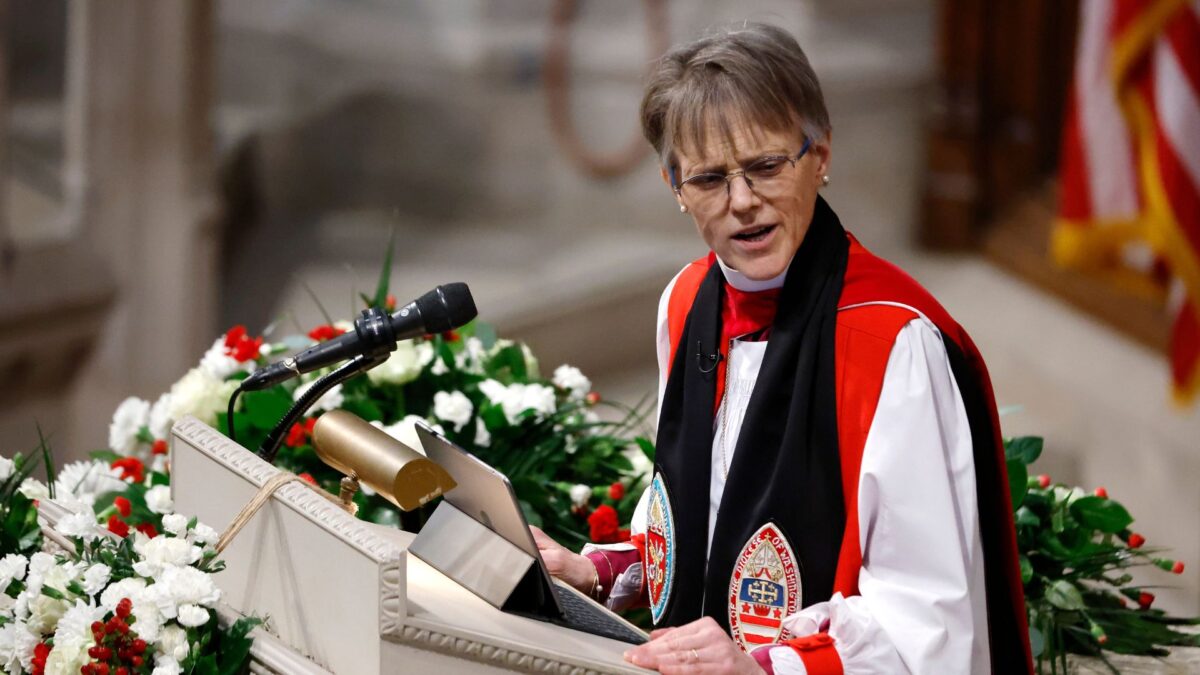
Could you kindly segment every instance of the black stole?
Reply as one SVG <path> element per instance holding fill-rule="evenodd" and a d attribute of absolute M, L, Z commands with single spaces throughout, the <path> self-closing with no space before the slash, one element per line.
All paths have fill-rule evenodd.
<path fill-rule="evenodd" d="M 664 475 L 674 515 L 676 547 L 674 581 L 662 625 L 681 625 L 708 614 L 728 631 L 728 590 L 737 556 L 754 531 L 771 520 L 779 527 L 797 555 L 802 585 L 801 607 L 830 598 L 845 524 L 838 441 L 834 363 L 836 316 L 848 255 L 848 239 L 835 214 L 818 195 L 810 228 L 793 260 L 779 298 L 779 307 L 731 464 L 706 565 L 708 511 L 716 372 L 708 356 L 724 350 L 719 344 L 724 280 L 719 265 L 714 264 L 701 284 L 685 324 L 665 390 L 657 439 L 656 468 Z"/>

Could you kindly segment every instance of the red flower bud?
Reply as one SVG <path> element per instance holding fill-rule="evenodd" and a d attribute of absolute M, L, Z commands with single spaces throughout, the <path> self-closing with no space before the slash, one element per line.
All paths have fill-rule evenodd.
<path fill-rule="evenodd" d="M 98 663 L 94 666 L 96 675 L 109 675 L 110 671 L 109 665 L 105 663 Z"/>
<path fill-rule="evenodd" d="M 1171 570 L 1173 573 L 1178 575 L 1183 573 L 1185 567 L 1183 561 L 1176 561 L 1173 566 Z"/>
<path fill-rule="evenodd" d="M 104 625 L 101 621 L 96 621 L 91 624 L 91 630 L 94 636 L 98 634 L 103 635 L 104 633 Z M 99 641 L 99 638 L 96 640 Z"/>
<path fill-rule="evenodd" d="M 116 496 L 113 503 L 114 506 L 122 517 L 127 518 L 132 514 L 132 505 L 129 499 L 123 496 Z"/>
<path fill-rule="evenodd" d="M 1128 543 L 1129 548 L 1134 549 L 1140 548 L 1146 541 L 1144 537 L 1138 533 L 1133 533 L 1129 536 Z"/>
<path fill-rule="evenodd" d="M 385 307 L 389 312 L 395 310 L 397 303 L 395 296 L 391 294 L 387 294 L 385 301 Z"/>
<path fill-rule="evenodd" d="M 1106 644 L 1108 642 L 1108 638 L 1106 634 L 1102 634 L 1097 638 L 1097 642 L 1102 645 Z"/>
<path fill-rule="evenodd" d="M 134 655 L 130 660 L 131 664 L 135 667 L 139 667 L 144 663 L 144 658 L 139 655 Z"/>
<path fill-rule="evenodd" d="M 1142 592 L 1139 594 L 1138 603 L 1140 608 L 1144 610 L 1149 608 L 1155 600 L 1155 596 L 1153 594 L 1146 592 Z"/>
<path fill-rule="evenodd" d="M 299 474 L 298 473 L 298 477 L 307 482 L 313 485 L 317 485 L 317 481 L 315 479 L 309 472 L 304 472 Z"/>
<path fill-rule="evenodd" d="M 441 333 L 442 337 L 444 341 L 453 343 L 461 340 L 461 337 L 457 330 L 451 330 Z"/>
<path fill-rule="evenodd" d="M 127 523 L 123 522 L 115 513 L 109 517 L 107 524 L 108 530 L 119 537 L 123 538 L 129 535 L 130 529 Z"/>
<path fill-rule="evenodd" d="M 118 666 L 114 672 L 114 675 L 130 675 L 130 672 L 127 666 Z"/>
<path fill-rule="evenodd" d="M 617 502 L 625 496 L 625 486 L 619 481 L 611 484 L 608 491 L 609 498 Z"/>
<path fill-rule="evenodd" d="M 594 405 L 598 404 L 601 400 L 601 395 L 595 391 L 591 391 L 585 396 L 585 400 L 588 405 Z"/>
<path fill-rule="evenodd" d="M 135 529 L 150 538 L 158 537 L 158 533 L 153 524 L 147 522 L 136 525 Z"/>
<path fill-rule="evenodd" d="M 289 447 L 298 447 L 307 444 L 308 440 L 308 436 L 302 423 L 297 422 L 292 425 L 285 440 L 285 445 Z"/>
<path fill-rule="evenodd" d="M 1039 487 L 1043 489 L 1048 488 L 1051 484 L 1051 480 L 1048 474 L 1042 474 L 1037 477 Z"/>
<path fill-rule="evenodd" d="M 139 655 L 144 653 L 147 648 L 147 644 L 145 640 L 141 638 L 137 638 L 132 641 L 131 648 L 134 653 Z"/>
<path fill-rule="evenodd" d="M 115 609 L 115 614 L 122 619 L 126 619 L 131 614 L 132 608 L 132 603 L 130 598 L 122 598 L 118 603 Z"/>
<path fill-rule="evenodd" d="M 346 332 L 344 329 L 338 328 L 331 325 L 322 325 L 315 328 L 308 333 L 308 336 L 315 341 L 322 342 L 338 336 Z"/>
<path fill-rule="evenodd" d="M 164 455 L 168 454 L 168 442 L 160 439 L 155 441 L 152 445 L 152 454 L 157 455 Z"/>
<path fill-rule="evenodd" d="M 1094 496 L 1104 499 L 1108 499 L 1108 494 L 1105 488 L 1101 486 L 1096 488 L 1094 492 Z"/>

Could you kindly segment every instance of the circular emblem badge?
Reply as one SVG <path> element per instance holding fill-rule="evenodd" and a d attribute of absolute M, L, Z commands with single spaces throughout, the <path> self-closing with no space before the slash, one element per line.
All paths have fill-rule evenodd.
<path fill-rule="evenodd" d="M 728 619 L 733 639 L 743 650 L 748 652 L 761 645 L 774 643 L 786 638 L 782 623 L 783 619 L 798 610 L 801 596 L 800 582 L 792 549 L 780 530 L 772 523 L 766 523 L 747 541 L 737 559 L 730 582 Z"/>
<path fill-rule="evenodd" d="M 646 583 L 653 623 L 657 624 L 663 617 L 670 595 L 673 580 L 675 556 L 674 522 L 665 482 L 661 474 L 656 474 L 651 484 L 648 504 L 644 562 L 646 571 Z"/>

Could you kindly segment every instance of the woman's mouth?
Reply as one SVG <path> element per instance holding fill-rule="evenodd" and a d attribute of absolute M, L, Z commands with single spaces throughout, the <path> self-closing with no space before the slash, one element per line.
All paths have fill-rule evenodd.
<path fill-rule="evenodd" d="M 766 238 L 777 226 L 772 224 L 752 229 L 733 235 L 733 239 L 745 242 L 757 242 Z"/>

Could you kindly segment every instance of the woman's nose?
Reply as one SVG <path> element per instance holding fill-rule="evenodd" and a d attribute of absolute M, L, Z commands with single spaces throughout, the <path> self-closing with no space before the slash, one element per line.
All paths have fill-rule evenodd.
<path fill-rule="evenodd" d="M 730 177 L 727 184 L 731 211 L 742 212 L 757 207 L 760 203 L 759 197 L 753 188 L 748 177 L 744 173 L 739 173 Z"/>

